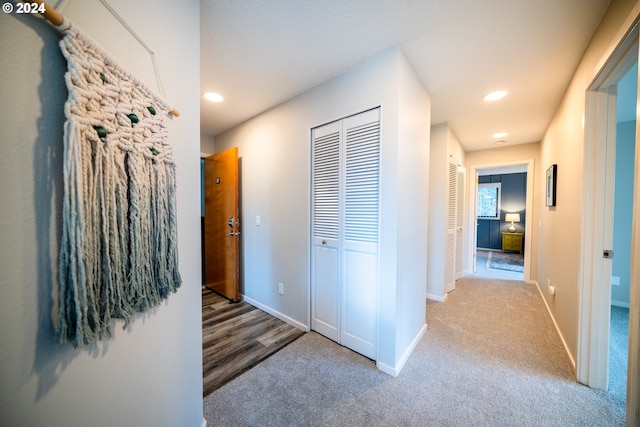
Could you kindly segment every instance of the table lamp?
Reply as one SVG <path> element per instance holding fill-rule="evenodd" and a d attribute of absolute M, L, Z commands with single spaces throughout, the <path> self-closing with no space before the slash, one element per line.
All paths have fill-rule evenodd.
<path fill-rule="evenodd" d="M 519 213 L 507 213 L 505 217 L 505 221 L 507 222 L 511 222 L 511 224 L 508 230 L 510 233 L 514 233 L 516 230 L 516 226 L 515 228 L 514 222 L 520 222 L 520 217 Z"/>

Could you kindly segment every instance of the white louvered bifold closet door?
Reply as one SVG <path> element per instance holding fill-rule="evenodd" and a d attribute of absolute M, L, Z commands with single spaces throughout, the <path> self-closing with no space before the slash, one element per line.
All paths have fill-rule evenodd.
<path fill-rule="evenodd" d="M 449 292 L 455 289 L 456 232 L 457 217 L 456 213 L 457 197 L 457 175 L 458 165 L 449 162 L 448 169 L 448 187 L 447 210 L 447 226 L 446 245 L 445 268 L 445 292 Z"/>
<path fill-rule="evenodd" d="M 339 277 L 340 279 L 339 261 L 341 218 L 340 207 L 341 191 L 340 187 L 342 122 L 338 121 L 312 130 L 312 296 L 311 300 L 312 318 L 312 329 L 335 341 L 340 342 L 340 308 L 338 304 L 341 291 Z"/>
<path fill-rule="evenodd" d="M 374 109 L 312 130 L 312 157 L 312 329 L 372 359 L 376 356 L 378 270 L 379 200 L 380 163 L 380 124 L 379 109 Z"/>
<path fill-rule="evenodd" d="M 343 250 L 342 254 L 343 288 L 342 330 L 341 343 L 346 346 L 368 357 L 375 359 L 376 353 L 378 260 L 380 138 L 379 110 L 377 109 L 344 119 L 345 139 L 345 193 Z"/>

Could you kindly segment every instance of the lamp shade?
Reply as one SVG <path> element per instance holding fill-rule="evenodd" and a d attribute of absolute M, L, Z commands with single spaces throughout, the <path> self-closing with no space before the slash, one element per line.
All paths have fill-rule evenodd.
<path fill-rule="evenodd" d="M 505 217 L 505 222 L 520 222 L 520 214 L 518 213 L 507 213 Z"/>

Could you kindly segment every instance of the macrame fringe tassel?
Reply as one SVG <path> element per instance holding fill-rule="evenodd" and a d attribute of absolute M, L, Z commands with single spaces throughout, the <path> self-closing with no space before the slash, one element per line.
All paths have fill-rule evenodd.
<path fill-rule="evenodd" d="M 66 121 L 64 131 L 64 189 L 62 234 L 59 265 L 59 313 L 57 331 L 58 339 L 80 348 L 98 339 L 111 336 L 112 319 L 123 319 L 125 328 L 134 314 L 156 306 L 179 288 L 181 280 L 178 268 L 176 198 L 176 170 L 162 117 L 157 113 L 156 108 L 166 113 L 163 106 L 148 107 L 155 99 L 148 96 L 109 60 L 107 65 L 101 63 L 100 51 L 71 28 L 61 42 L 61 48 L 68 62 L 69 70 L 65 77 L 70 96 L 65 106 Z"/>

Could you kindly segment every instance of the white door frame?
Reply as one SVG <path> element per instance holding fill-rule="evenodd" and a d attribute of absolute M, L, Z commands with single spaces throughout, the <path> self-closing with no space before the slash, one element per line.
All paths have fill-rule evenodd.
<path fill-rule="evenodd" d="M 456 274 L 455 281 L 463 277 L 466 270 L 465 253 L 465 240 L 467 237 L 465 231 L 465 205 L 467 201 L 466 192 L 466 178 L 467 168 L 459 165 L 458 167 L 457 184 L 456 223 Z M 457 222 L 460 218 L 461 223 Z"/>
<path fill-rule="evenodd" d="M 615 121 L 615 91 L 610 90 L 611 85 L 617 82 L 625 61 L 629 59 L 629 49 L 639 50 L 637 21 L 640 13 L 640 5 L 636 5 L 632 13 L 610 47 L 597 69 L 597 73 L 586 94 L 583 195 L 582 200 L 582 241 L 579 286 L 579 323 L 576 373 L 578 381 L 592 387 L 607 390 L 608 348 L 611 288 L 603 285 L 611 276 L 611 260 L 604 260 L 602 250 L 610 249 L 612 232 L 604 225 L 611 224 L 613 183 L 611 162 L 615 152 L 615 126 L 606 127 L 607 122 Z M 640 373 L 638 369 L 640 344 L 640 197 L 634 197 L 633 213 L 630 284 L 629 339 L 629 356 L 627 390 L 627 426 L 637 426 L 640 420 L 638 412 L 639 406 Z M 634 183 L 636 195 L 640 186 L 640 149 L 636 148 Z M 640 147 L 640 113 L 636 110 L 636 147 Z"/>
<path fill-rule="evenodd" d="M 526 283 L 534 283 L 531 279 L 531 251 L 533 223 L 535 218 L 534 213 L 533 204 L 535 173 L 535 163 L 533 159 L 526 160 L 500 163 L 477 165 L 472 167 L 468 179 L 469 187 L 469 205 L 467 222 L 469 231 L 468 234 L 467 248 L 468 272 L 472 274 L 475 270 L 475 259 L 477 236 L 477 221 L 476 217 L 478 184 L 478 171 L 488 169 L 510 167 L 508 166 L 526 165 L 527 178 L 526 185 L 526 204 L 527 220 L 525 224 L 524 259 L 524 276 L 523 278 Z"/>

